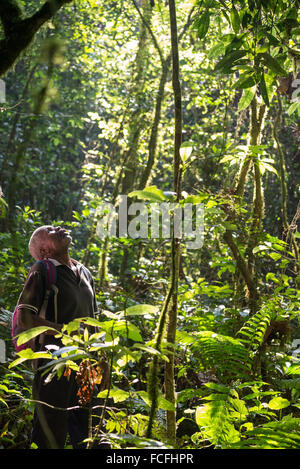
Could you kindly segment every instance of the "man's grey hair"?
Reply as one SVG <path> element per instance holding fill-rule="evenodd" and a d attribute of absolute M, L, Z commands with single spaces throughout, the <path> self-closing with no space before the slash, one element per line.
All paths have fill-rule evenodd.
<path fill-rule="evenodd" d="M 29 251 L 33 258 L 37 260 L 42 260 L 43 258 L 42 254 L 41 253 L 41 248 L 43 244 L 41 236 L 42 232 L 41 229 L 44 228 L 43 226 L 36 229 L 31 236 L 30 240 L 28 245 Z"/>

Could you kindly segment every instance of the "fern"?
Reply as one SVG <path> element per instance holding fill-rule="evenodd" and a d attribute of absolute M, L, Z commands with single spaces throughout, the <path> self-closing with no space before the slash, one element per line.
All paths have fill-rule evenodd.
<path fill-rule="evenodd" d="M 243 440 L 237 442 L 232 445 L 232 449 L 300 449 L 300 418 L 294 418 L 288 415 L 279 421 L 268 423 L 260 427 L 255 428 L 254 430 L 248 431 L 243 435 Z"/>
<path fill-rule="evenodd" d="M 263 342 L 266 331 L 272 320 L 275 315 L 268 309 L 263 308 L 263 309 L 259 311 L 248 320 L 240 330 L 237 336 L 241 336 L 240 341 L 252 350 L 256 350 Z"/>
<path fill-rule="evenodd" d="M 276 296 L 267 300 L 259 311 L 248 319 L 244 325 L 237 334 L 241 341 L 252 351 L 256 351 L 264 342 L 267 330 L 273 323 L 286 321 L 293 317 L 295 313 L 291 307 L 284 304 L 280 296 Z"/>
<path fill-rule="evenodd" d="M 292 378 L 288 379 L 280 379 L 274 380 L 274 383 L 280 390 L 285 391 L 287 390 L 292 391 L 293 389 L 298 392 L 300 392 L 300 378 Z"/>
<path fill-rule="evenodd" d="M 228 448 L 239 440 L 239 432 L 235 429 L 230 411 L 232 407 L 233 401 L 231 390 L 226 386 L 209 383 L 205 386 L 213 388 L 218 391 L 205 398 L 208 402 L 196 409 L 196 422 L 199 427 L 201 436 L 203 440 L 207 440 L 217 448 L 225 449 Z"/>
<path fill-rule="evenodd" d="M 219 377 L 220 377 L 227 382 L 239 376 L 246 376 L 249 372 L 250 366 L 248 350 L 240 341 L 234 338 L 215 333 L 211 331 L 200 331 L 194 335 L 194 340 L 190 347 L 194 356 L 199 360 L 199 364 L 205 369 L 212 370 Z"/>
<path fill-rule="evenodd" d="M 212 390 L 212 394 L 203 399 L 208 402 L 196 409 L 196 422 L 199 427 L 199 433 L 195 435 L 194 440 L 198 439 L 202 444 L 207 441 L 217 449 L 300 449 L 300 418 L 295 418 L 290 415 L 285 416 L 280 420 L 273 421 L 253 428 L 253 416 L 258 414 L 263 415 L 264 406 L 246 407 L 247 397 L 244 400 L 239 397 L 237 390 L 226 386 L 213 383 L 208 383 L 204 386 Z M 265 409 L 265 417 L 272 418 L 277 417 L 272 411 Z M 267 393 L 260 392 L 261 397 Z"/>

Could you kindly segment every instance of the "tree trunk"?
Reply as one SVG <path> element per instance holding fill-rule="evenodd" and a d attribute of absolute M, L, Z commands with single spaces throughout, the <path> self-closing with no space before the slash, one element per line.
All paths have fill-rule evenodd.
<path fill-rule="evenodd" d="M 158 134 L 158 130 L 161 114 L 161 109 L 163 101 L 165 85 L 167 81 L 170 64 L 171 60 L 170 54 L 163 63 L 162 73 L 160 78 L 159 87 L 156 100 L 154 116 L 151 131 L 148 148 L 148 158 L 146 167 L 141 176 L 140 180 L 139 189 L 142 190 L 150 183 L 151 179 L 151 172 L 154 166 L 155 162 L 155 158 L 157 146 Z"/>
<path fill-rule="evenodd" d="M 178 285 L 180 254 L 180 240 L 176 238 L 173 230 L 172 243 L 171 295 L 171 304 L 168 311 L 167 332 L 167 341 L 169 345 L 170 343 L 168 356 L 169 360 L 165 365 L 165 395 L 167 400 L 174 406 L 174 410 L 167 410 L 167 437 L 174 445 L 176 440 L 176 400 L 174 376 L 174 366 L 175 344 L 177 325 L 177 307 Z M 181 89 L 179 73 L 179 63 L 178 42 L 177 29 L 176 8 L 174 0 L 169 0 L 170 25 L 171 33 L 172 57 L 172 81 L 174 97 L 175 113 L 175 118 L 174 159 L 174 191 L 176 194 L 176 201 L 178 202 L 180 198 L 181 188 L 181 167 L 180 148 L 182 141 L 182 108 Z"/>
<path fill-rule="evenodd" d="M 128 140 L 128 149 L 125 154 L 126 156 L 126 162 L 122 182 L 122 194 L 127 194 L 133 190 L 136 177 L 136 172 L 138 165 L 138 160 L 137 156 L 140 137 L 142 131 L 145 125 L 143 116 L 144 100 L 144 90 L 146 65 L 149 53 L 149 36 L 148 29 L 142 19 L 140 22 L 140 31 L 138 48 L 135 59 L 135 65 L 133 81 L 133 85 L 131 90 L 131 94 L 135 101 L 135 105 L 129 119 Z M 150 4 L 148 0 L 141 0 L 141 8 L 143 17 L 147 23 L 150 23 L 152 12 Z"/>
<path fill-rule="evenodd" d="M 235 182 L 234 193 L 241 200 L 243 196 L 250 167 L 254 164 L 254 181 L 253 179 L 254 191 L 253 204 L 247 248 L 245 257 L 242 255 L 233 237 L 231 229 L 226 229 L 224 236 L 224 240 L 229 247 L 236 262 L 238 268 L 242 276 L 248 291 L 248 299 L 251 312 L 256 312 L 258 305 L 258 301 L 259 297 L 257 289 L 257 281 L 255 273 L 255 258 L 253 253 L 253 249 L 257 244 L 262 224 L 264 209 L 264 202 L 261 173 L 259 162 L 249 148 L 243 160 L 237 177 Z M 250 147 L 260 144 L 261 135 L 266 109 L 265 105 L 258 106 L 256 95 L 251 102 L 250 113 L 250 124 L 248 144 Z M 229 211 L 226 221 L 233 223 L 235 222 L 236 215 L 229 207 Z"/>

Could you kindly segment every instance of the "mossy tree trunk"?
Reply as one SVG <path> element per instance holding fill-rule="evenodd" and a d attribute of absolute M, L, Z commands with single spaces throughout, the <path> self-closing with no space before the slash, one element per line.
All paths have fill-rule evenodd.
<path fill-rule="evenodd" d="M 167 400 L 174 406 L 174 410 L 167 410 L 167 438 L 174 444 L 176 440 L 176 400 L 174 374 L 174 366 L 175 344 L 177 325 L 177 307 L 179 268 L 180 258 L 180 240 L 176 238 L 173 230 L 172 242 L 171 287 L 171 301 L 167 321 L 167 340 L 169 347 L 168 360 L 165 365 L 165 395 Z M 176 201 L 180 201 L 181 189 L 181 165 L 180 148 L 182 141 L 182 103 L 179 64 L 178 39 L 177 29 L 176 6 L 174 0 L 169 0 L 170 25 L 172 53 L 172 82 L 174 98 L 175 116 L 175 123 L 174 130 L 175 134 L 174 141 L 174 155 L 173 162 L 174 168 L 173 179 L 174 191 L 176 194 Z"/>
<path fill-rule="evenodd" d="M 253 183 L 254 191 L 249 233 L 248 234 L 248 241 L 245 254 L 242 253 L 237 244 L 233 235 L 233 230 L 226 228 L 224 235 L 224 240 L 229 247 L 236 262 L 237 267 L 241 274 L 246 286 L 249 305 L 251 312 L 257 312 L 259 296 L 257 288 L 257 276 L 255 270 L 255 258 L 253 250 L 257 244 L 262 226 L 262 222 L 264 214 L 264 200 L 261 170 L 259 160 L 251 148 L 260 144 L 266 110 L 265 104 L 259 105 L 255 95 L 250 106 L 250 125 L 248 143 L 248 150 L 242 162 L 234 184 L 233 193 L 236 198 L 237 204 L 243 200 L 245 189 L 250 170 L 253 166 Z M 227 217 L 226 222 L 234 224 L 236 220 L 236 215 L 232 209 L 227 206 Z"/>
<path fill-rule="evenodd" d="M 133 190 L 136 179 L 136 173 L 138 166 L 138 147 L 141 134 L 145 127 L 145 97 L 146 71 L 149 54 L 149 32 L 145 22 L 150 25 L 152 13 L 152 9 L 149 0 L 141 0 L 141 9 L 144 20 L 140 20 L 140 30 L 138 47 L 134 63 L 135 63 L 133 74 L 132 86 L 130 92 L 134 102 L 134 107 L 129 116 L 128 139 L 127 149 L 125 152 L 125 157 L 126 163 L 123 171 L 122 188 L 122 194 L 127 194 Z"/>

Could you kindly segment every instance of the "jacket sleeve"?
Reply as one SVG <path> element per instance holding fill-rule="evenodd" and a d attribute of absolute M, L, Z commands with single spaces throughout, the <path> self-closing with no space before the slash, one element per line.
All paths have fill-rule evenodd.
<path fill-rule="evenodd" d="M 24 318 L 30 314 L 38 314 L 42 306 L 45 293 L 45 279 L 43 269 L 43 265 L 36 263 L 31 268 L 26 279 L 24 287 L 19 297 L 17 305 L 22 313 L 18 315 L 18 322 L 21 321 L 23 322 Z"/>

